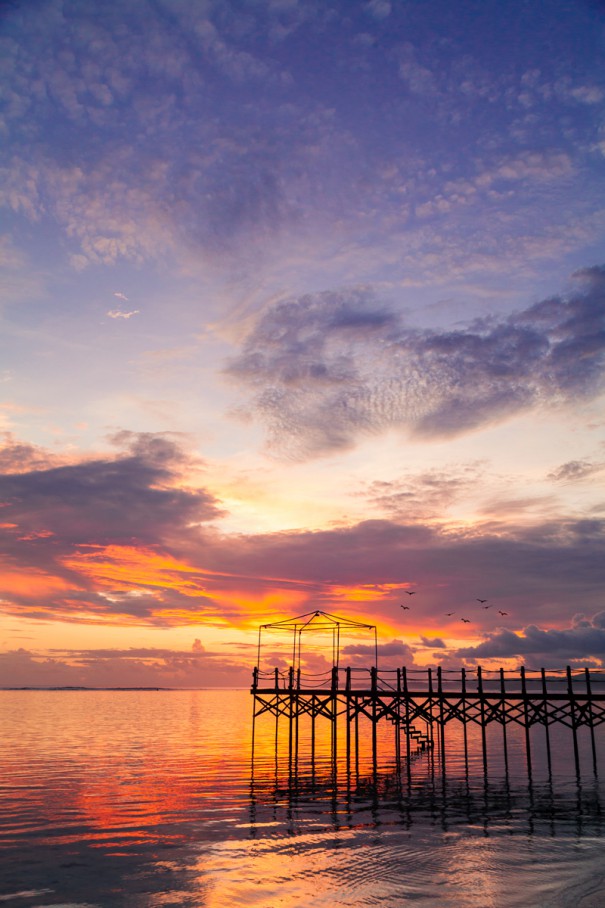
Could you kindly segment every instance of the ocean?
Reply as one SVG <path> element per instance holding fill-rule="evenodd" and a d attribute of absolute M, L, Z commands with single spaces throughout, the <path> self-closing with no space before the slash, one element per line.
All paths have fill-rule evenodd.
<path fill-rule="evenodd" d="M 0 904 L 26 908 L 149 908 L 257 906 L 261 908 L 346 908 L 411 906 L 455 908 L 596 908 L 605 904 L 605 735 L 597 735 L 599 759 L 595 769 L 587 732 L 580 735 L 581 773 L 577 777 L 569 729 L 551 728 L 552 766 L 548 772 L 542 727 L 531 729 L 532 773 L 528 773 L 523 729 L 509 726 L 506 766 L 500 726 L 488 727 L 488 770 L 484 771 L 479 729 L 470 729 L 466 758 L 460 726 L 447 727 L 445 776 L 437 753 L 429 750 L 414 752 L 409 765 L 395 762 L 391 729 L 381 729 L 376 773 L 362 726 L 359 761 L 347 764 L 341 738 L 334 758 L 327 726 L 318 721 L 313 762 L 308 728 L 301 726 L 298 759 L 290 759 L 287 725 L 265 715 L 256 720 L 254 757 L 252 761 L 252 699 L 248 691 L 61 691 L 0 691 Z"/>

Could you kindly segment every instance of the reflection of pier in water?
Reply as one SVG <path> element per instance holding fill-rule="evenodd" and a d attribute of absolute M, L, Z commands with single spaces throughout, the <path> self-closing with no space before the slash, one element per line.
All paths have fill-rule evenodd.
<path fill-rule="evenodd" d="M 531 775 L 522 782 L 519 778 L 511 779 L 506 771 L 503 776 L 470 777 L 468 770 L 460 777 L 450 778 L 442 773 L 433 752 L 424 753 L 422 772 L 411 777 L 396 770 L 361 777 L 347 770 L 339 774 L 336 764 L 317 772 L 309 766 L 302 767 L 294 760 L 283 777 L 271 772 L 268 765 L 258 766 L 252 776 L 250 809 L 253 834 L 257 824 L 264 829 L 266 823 L 283 822 L 285 816 L 292 834 L 322 825 L 332 826 L 336 830 L 395 825 L 409 829 L 416 824 L 428 823 L 447 831 L 470 824 L 480 836 L 515 833 L 556 835 L 565 833 L 580 836 L 586 834 L 602 836 L 605 832 L 605 815 L 602 808 L 601 788 L 597 775 L 584 784 L 579 777 L 556 786 L 551 778 L 532 781 Z"/>
<path fill-rule="evenodd" d="M 254 699 L 253 750 L 256 720 L 265 714 L 274 717 L 276 748 L 281 720 L 287 723 L 289 765 L 298 764 L 301 722 L 310 722 L 311 765 L 315 760 L 315 747 L 319 724 L 328 724 L 331 755 L 336 762 L 339 740 L 344 747 L 347 770 L 359 768 L 360 752 L 370 747 L 373 770 L 377 772 L 379 740 L 384 747 L 384 726 L 391 726 L 395 764 L 401 768 L 404 762 L 409 774 L 413 755 L 438 748 L 440 770 L 445 777 L 447 766 L 447 737 L 452 724 L 462 728 L 465 755 L 468 759 L 468 728 L 480 729 L 484 772 L 488 765 L 487 727 L 501 727 L 503 760 L 508 765 L 508 733 L 511 725 L 523 728 L 528 774 L 532 774 L 531 728 L 543 727 L 549 776 L 551 771 L 551 727 L 564 726 L 571 731 L 576 773 L 580 776 L 580 729 L 588 729 L 594 772 L 597 767 L 595 728 L 605 722 L 605 673 L 586 669 L 532 670 L 522 667 L 517 671 L 471 669 L 391 669 L 339 667 L 341 634 L 361 629 L 374 632 L 374 653 L 377 649 L 375 627 L 317 612 L 262 627 L 259 632 L 258 663 L 254 669 L 251 693 Z M 332 638 L 332 668 L 312 675 L 301 670 L 301 639 L 310 630 L 328 633 Z M 293 633 L 291 664 L 287 668 L 266 670 L 261 667 L 261 632 L 276 629 Z M 338 731 L 344 722 L 344 742 Z"/>

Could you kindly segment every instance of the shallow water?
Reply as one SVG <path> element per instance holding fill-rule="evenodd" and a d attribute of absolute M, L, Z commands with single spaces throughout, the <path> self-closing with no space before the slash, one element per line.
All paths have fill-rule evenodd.
<path fill-rule="evenodd" d="M 507 728 L 508 771 L 504 763 L 502 728 L 488 728 L 488 770 L 485 774 L 478 730 L 469 731 L 467 760 L 460 726 L 447 726 L 445 777 L 438 752 L 422 751 L 396 765 L 392 728 L 381 731 L 377 772 L 373 770 L 366 729 L 361 726 L 360 755 L 347 763 L 345 738 L 339 734 L 337 760 L 333 760 L 328 728 L 318 723 L 313 764 L 308 729 L 301 725 L 298 760 L 290 759 L 287 723 L 279 724 L 276 753 L 274 720 L 267 715 L 256 720 L 254 764 L 251 759 L 252 701 L 247 691 L 0 691 L 0 906 L 102 906 L 258 906 L 262 908 L 311 908 L 415 905 L 466 908 L 562 908 L 605 904 L 604 832 L 605 828 L 605 761 L 594 768 L 588 734 L 580 735 L 581 775 L 577 779 L 569 730 L 551 729 L 552 767 L 548 773 L 543 728 L 531 730 L 532 773 L 529 777 L 522 729 Z M 605 739 L 597 740 L 599 756 L 605 758 Z"/>

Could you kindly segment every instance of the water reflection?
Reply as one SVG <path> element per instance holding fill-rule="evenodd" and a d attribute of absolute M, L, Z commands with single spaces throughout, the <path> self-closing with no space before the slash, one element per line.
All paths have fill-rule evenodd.
<path fill-rule="evenodd" d="M 532 736 L 533 772 L 528 778 L 522 732 L 510 731 L 506 763 L 497 728 L 487 730 L 488 772 L 484 771 L 480 738 L 469 728 L 466 752 L 461 732 L 448 729 L 446 775 L 438 749 L 395 760 L 390 730 L 378 739 L 380 759 L 375 767 L 362 726 L 358 760 L 347 761 L 343 741 L 337 736 L 334 754 L 329 729 L 319 727 L 312 743 L 301 726 L 296 760 L 289 760 L 287 728 L 269 723 L 258 728 L 253 762 L 251 748 L 251 704 L 248 692 L 0 693 L 0 898 L 0 903 L 25 908 L 60 905 L 129 908 L 279 905 L 283 908 L 394 905 L 421 898 L 426 906 L 469 908 L 577 904 L 602 867 L 602 763 L 593 771 L 589 745 L 578 779 L 568 735 L 551 741 L 553 760 L 549 771 L 541 729 Z"/>
<path fill-rule="evenodd" d="M 455 827 L 470 826 L 486 834 L 531 834 L 602 835 L 604 827 L 602 793 L 598 776 L 583 780 L 576 778 L 534 781 L 531 777 L 511 779 L 510 775 L 454 778 L 440 775 L 433 756 L 428 753 L 412 776 L 398 768 L 363 777 L 342 771 L 334 764 L 322 767 L 297 766 L 295 771 L 275 774 L 274 767 L 256 766 L 250 788 L 250 833 L 254 836 L 269 823 L 284 823 L 292 835 L 308 827 L 309 821 L 322 822 L 336 830 L 361 826 L 402 823 L 406 828 L 427 823 L 446 832 Z"/>

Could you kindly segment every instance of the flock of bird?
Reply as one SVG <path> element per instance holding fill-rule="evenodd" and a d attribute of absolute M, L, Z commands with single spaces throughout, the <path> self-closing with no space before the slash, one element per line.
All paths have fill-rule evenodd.
<path fill-rule="evenodd" d="M 487 599 L 477 598 L 476 601 L 481 604 L 483 609 L 487 609 L 491 608 L 491 605 L 485 604 L 489 601 Z M 498 609 L 497 609 L 499 616 L 507 616 L 508 612 Z M 471 623 L 471 619 L 465 617 L 461 617 L 461 622 L 466 623 Z M 409 596 L 415 595 L 416 591 L 403 590 Z M 402 604 L 399 607 L 404 610 L 410 610 L 410 606 Z M 455 616 L 456 612 L 449 612 L 444 614 L 448 617 Z"/>

